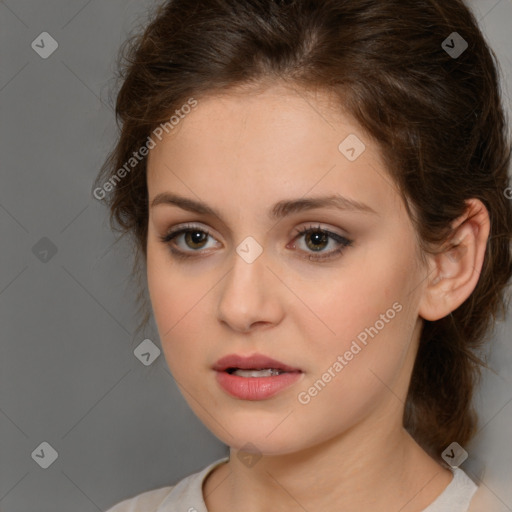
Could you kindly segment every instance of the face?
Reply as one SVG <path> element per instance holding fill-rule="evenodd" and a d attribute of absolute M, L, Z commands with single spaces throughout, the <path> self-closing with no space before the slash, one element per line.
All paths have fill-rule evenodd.
<path fill-rule="evenodd" d="M 150 205 L 147 248 L 147 278 L 152 306 L 166 360 L 187 402 L 199 418 L 223 442 L 238 449 L 250 442 L 266 455 L 292 453 L 332 439 L 348 431 L 362 432 L 376 424 L 398 428 L 419 336 L 418 306 L 425 272 L 421 265 L 415 234 L 404 205 L 384 167 L 377 145 L 324 93 L 298 93 L 278 85 L 261 92 L 207 97 L 152 149 L 149 156 L 147 179 Z M 287 365 L 288 372 L 272 376 L 214 370 L 218 361 L 228 355 L 247 357 L 258 354 Z M 247 368 L 272 368 L 280 364 L 247 359 Z M 241 368 L 245 365 L 232 359 L 227 366 Z M 336 198 L 322 205 L 319 198 Z"/>

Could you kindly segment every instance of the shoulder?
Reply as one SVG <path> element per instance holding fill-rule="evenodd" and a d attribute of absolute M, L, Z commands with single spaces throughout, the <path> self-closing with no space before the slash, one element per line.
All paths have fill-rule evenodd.
<path fill-rule="evenodd" d="M 144 492 L 134 497 L 125 500 L 108 509 L 106 512 L 137 512 L 141 511 L 150 512 L 155 512 L 161 504 L 169 495 L 172 490 L 175 486 L 166 487 Z"/>
<path fill-rule="evenodd" d="M 229 457 L 225 457 L 212 463 L 201 470 L 186 477 L 179 481 L 176 485 L 164 487 L 145 492 L 116 504 L 105 512 L 168 512 L 178 507 L 182 508 L 188 504 L 185 510 L 195 507 L 190 507 L 191 503 L 196 505 L 195 509 L 205 510 L 206 506 L 204 503 L 202 492 L 202 485 L 205 479 L 208 475 L 215 467 L 228 461 Z"/>
<path fill-rule="evenodd" d="M 453 476 L 452 480 L 442 493 L 426 508 L 421 512 L 469 512 L 471 503 L 478 488 L 471 478 L 460 468 L 451 469 Z"/>
<path fill-rule="evenodd" d="M 502 501 L 482 483 L 478 486 L 460 467 L 453 470 L 454 477 L 452 481 L 438 499 L 422 512 L 504 512 L 505 509 Z"/>

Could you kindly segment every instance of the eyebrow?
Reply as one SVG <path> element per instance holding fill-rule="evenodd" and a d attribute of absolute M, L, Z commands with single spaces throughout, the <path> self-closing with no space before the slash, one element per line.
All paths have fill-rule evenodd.
<path fill-rule="evenodd" d="M 269 220 L 278 220 L 291 214 L 318 208 L 335 208 L 344 211 L 353 211 L 378 215 L 376 211 L 369 206 L 361 202 L 347 198 L 338 194 L 327 196 L 323 196 L 280 201 L 274 204 L 268 214 Z M 205 203 L 167 192 L 156 195 L 151 202 L 151 209 L 161 204 L 174 205 L 191 212 L 199 214 L 208 214 L 213 215 L 222 220 L 222 215 L 217 211 Z"/>

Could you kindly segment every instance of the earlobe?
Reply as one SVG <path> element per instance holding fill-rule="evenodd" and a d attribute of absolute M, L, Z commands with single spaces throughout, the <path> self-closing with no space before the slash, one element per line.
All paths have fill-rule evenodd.
<path fill-rule="evenodd" d="M 419 316 L 426 320 L 433 321 L 441 319 L 459 307 L 471 294 L 475 288 L 479 279 L 485 255 L 490 229 L 490 221 L 488 211 L 480 200 L 473 198 L 466 201 L 467 208 L 464 214 L 452 224 L 453 232 L 449 240 L 443 245 L 445 249 L 440 253 L 428 256 L 431 265 L 418 312 Z"/>

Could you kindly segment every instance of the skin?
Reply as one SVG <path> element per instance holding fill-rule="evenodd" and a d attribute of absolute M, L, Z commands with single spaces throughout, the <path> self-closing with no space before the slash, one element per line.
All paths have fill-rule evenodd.
<path fill-rule="evenodd" d="M 230 461 L 217 467 L 204 482 L 203 493 L 209 512 L 238 509 L 253 512 L 268 510 L 373 510 L 422 511 L 447 487 L 453 475 L 429 457 L 402 427 L 403 411 L 423 318 L 435 321 L 457 308 L 473 292 L 481 268 L 489 229 L 488 212 L 476 198 L 469 201 L 466 214 L 454 223 L 454 237 L 460 248 L 421 261 L 416 234 L 399 195 L 386 170 L 377 144 L 325 93 L 299 90 L 276 83 L 266 89 L 208 96 L 149 153 L 147 181 L 150 204 L 158 194 L 168 192 L 206 203 L 221 216 L 194 213 L 168 203 L 150 207 L 147 248 L 147 276 L 151 302 L 167 363 L 192 410 L 219 439 L 230 446 Z M 304 371 L 299 381 L 273 397 L 262 401 L 241 400 L 228 395 L 216 382 L 212 366 L 220 357 L 234 353 L 245 355 L 261 353 Z M 366 328 L 372 327 L 395 302 L 403 307 L 325 387 L 305 405 L 298 402 L 298 393 L 311 387 Z M 322 208 L 292 213 L 277 221 L 266 217 L 273 204 L 281 200 L 330 195 L 334 192 L 372 207 L 375 213 Z M 342 253 L 320 263 L 307 258 L 318 254 L 306 235 L 298 237 L 296 230 L 312 226 L 326 229 L 353 241 Z M 212 234 L 199 246 L 182 236 L 166 244 L 159 238 L 185 222 Z M 356 134 L 367 149 L 352 163 L 337 148 L 349 134 Z M 234 249 L 249 235 L 264 249 L 260 256 L 249 265 Z M 262 457 L 249 468 L 237 455 L 245 450 Z M 324 255 L 340 245 L 332 238 L 320 248 Z M 193 256 L 182 261 L 171 253 L 170 245 Z M 249 441 L 256 448 L 241 450 Z"/>

